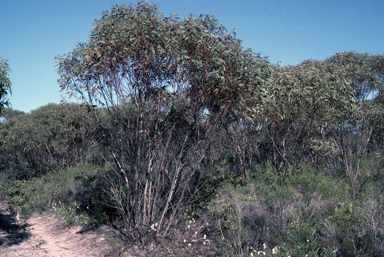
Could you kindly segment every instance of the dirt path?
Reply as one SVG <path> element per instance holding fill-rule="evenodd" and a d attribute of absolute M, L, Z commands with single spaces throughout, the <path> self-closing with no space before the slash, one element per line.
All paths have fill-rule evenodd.
<path fill-rule="evenodd" d="M 128 249 L 122 249 L 123 244 L 118 238 L 118 231 L 105 225 L 93 230 L 85 232 L 81 231 L 81 227 L 72 227 L 69 229 L 61 225 L 62 223 L 57 219 L 53 213 L 34 214 L 26 221 L 20 220 L 18 216 L 11 215 L 9 208 L 8 203 L 4 201 L 0 203 L 0 257 L 70 257 L 74 256 L 79 257 L 107 256 L 138 257 L 153 257 L 165 256 L 169 257 L 192 256 L 196 257 L 209 256 L 217 256 L 213 254 L 209 254 L 201 247 L 204 245 L 190 245 L 185 243 L 178 245 L 173 242 L 161 245 L 149 245 L 144 249 L 134 246 Z"/>
<path fill-rule="evenodd" d="M 48 256 L 52 257 L 61 256 L 118 256 L 121 254 L 116 243 L 116 239 L 112 239 L 118 233 L 106 226 L 102 226 L 94 230 L 82 233 L 80 227 L 74 227 L 69 229 L 61 225 L 58 219 L 54 217 L 54 214 L 34 214 L 25 222 L 20 221 L 18 217 L 12 216 L 9 210 L 7 202 L 0 202 L 0 257 L 11 256 Z M 20 223 L 25 224 L 20 227 Z"/>

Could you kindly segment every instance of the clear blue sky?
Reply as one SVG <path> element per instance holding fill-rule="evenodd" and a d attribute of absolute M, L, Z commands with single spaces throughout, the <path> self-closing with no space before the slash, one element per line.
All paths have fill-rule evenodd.
<path fill-rule="evenodd" d="M 282 65 L 296 65 L 307 59 L 323 60 L 337 52 L 354 51 L 358 53 L 384 54 L 384 0 L 281 0 L 153 0 L 165 17 L 175 11 L 182 20 L 187 15 L 212 14 L 230 31 L 235 28 L 244 48 L 250 48 L 263 56 L 268 56 L 271 61 L 283 61 Z M 102 11 L 110 10 L 111 6 L 125 2 L 106 0 L 0 0 L 0 55 L 9 60 L 13 93 L 9 99 L 14 109 L 28 112 L 51 102 L 59 103 L 61 98 L 57 81 L 58 75 L 55 70 L 54 57 L 71 52 L 78 43 L 87 41 L 94 18 L 98 18 Z"/>

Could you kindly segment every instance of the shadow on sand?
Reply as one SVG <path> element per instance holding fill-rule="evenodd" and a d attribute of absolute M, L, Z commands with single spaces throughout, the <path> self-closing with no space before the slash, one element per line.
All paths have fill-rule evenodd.
<path fill-rule="evenodd" d="M 10 246 L 19 244 L 28 238 L 29 234 L 26 230 L 27 224 L 21 225 L 19 223 L 16 219 L 14 215 L 11 214 L 8 208 L 8 202 L 1 202 L 0 205 L 0 247 Z"/>

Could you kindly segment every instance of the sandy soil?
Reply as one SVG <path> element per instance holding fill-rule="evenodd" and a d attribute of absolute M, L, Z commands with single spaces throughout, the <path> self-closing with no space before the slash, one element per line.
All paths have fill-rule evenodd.
<path fill-rule="evenodd" d="M 108 256 L 137 257 L 165 256 L 169 257 L 184 256 L 202 257 L 203 256 L 218 256 L 212 252 L 206 250 L 208 245 L 203 245 L 201 242 L 192 244 L 171 242 L 155 245 L 151 244 L 140 248 L 136 246 L 131 247 L 123 245 L 121 240 L 118 239 L 119 231 L 104 225 L 89 231 L 82 231 L 82 227 L 74 227 L 68 228 L 62 225 L 62 223 L 53 213 L 33 214 L 29 219 L 25 220 L 20 219 L 19 215 L 12 215 L 9 209 L 8 203 L 4 201 L 0 203 L 0 257 L 45 257 L 70 257 L 74 256 L 79 257 Z"/>
<path fill-rule="evenodd" d="M 122 254 L 121 247 L 120 250 L 116 239 L 113 239 L 118 233 L 112 229 L 105 226 L 86 232 L 82 232 L 80 227 L 73 227 L 69 229 L 61 225 L 61 223 L 52 213 L 34 214 L 26 221 L 22 221 L 18 215 L 14 216 L 10 213 L 7 202 L 0 202 L 0 257 L 11 256 L 55 256 L 123 256 L 132 256 L 128 254 Z"/>

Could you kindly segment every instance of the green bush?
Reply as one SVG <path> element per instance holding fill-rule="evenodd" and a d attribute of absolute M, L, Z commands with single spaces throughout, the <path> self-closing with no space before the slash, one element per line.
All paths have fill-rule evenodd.
<path fill-rule="evenodd" d="M 377 217 L 375 231 L 366 229 L 375 225 L 367 218 L 377 214 L 379 207 L 378 199 L 369 205 L 364 201 L 350 199 L 350 187 L 347 181 L 337 179 L 314 167 L 302 164 L 285 178 L 273 172 L 272 168 L 268 164 L 263 168 L 258 166 L 251 172 L 246 186 L 236 186 L 225 184 L 217 190 L 216 196 L 208 205 L 209 213 L 216 223 L 220 236 L 217 241 L 223 250 L 238 254 L 244 254 L 251 249 L 257 252 L 261 250 L 266 253 L 272 252 L 269 248 L 263 249 L 263 244 L 279 249 L 281 254 L 296 256 L 316 256 L 357 255 L 361 253 L 369 253 L 379 252 L 383 227 Z M 358 247 L 359 251 L 350 251 L 354 247 Z M 370 235 L 374 240 L 366 240 Z"/>
<path fill-rule="evenodd" d="M 17 114 L 11 109 L 5 113 L 5 118 L 0 124 L 0 162 L 5 172 L 16 175 L 20 179 L 36 177 L 44 174 L 49 171 L 55 171 L 67 167 L 72 167 L 86 161 L 87 155 L 92 157 L 90 143 L 94 141 L 97 133 L 92 123 L 87 117 L 87 108 L 77 104 L 49 104 L 32 111 L 28 114 Z M 93 156 L 98 155 L 93 152 Z"/>
<path fill-rule="evenodd" d="M 52 205 L 56 208 L 54 208 L 60 216 L 64 218 L 65 222 L 64 221 L 64 225 L 68 226 L 75 225 L 80 225 L 84 227 L 90 227 L 96 225 L 98 221 L 91 217 L 91 215 L 85 211 L 81 212 L 82 206 L 81 208 L 80 204 L 75 201 L 76 202 L 71 202 L 68 204 L 62 204 L 60 201 L 58 205 L 55 201 Z"/>
<path fill-rule="evenodd" d="M 65 218 L 67 225 L 77 224 L 87 226 L 94 225 L 100 222 L 109 222 L 117 217 L 112 206 L 110 206 L 110 202 L 104 192 L 105 183 L 103 179 L 106 173 L 110 172 L 108 165 L 103 166 L 91 164 L 83 164 L 70 169 L 63 169 L 55 173 L 48 173 L 38 178 L 33 178 L 29 180 L 20 180 L 14 181 L 13 185 L 7 188 L 5 192 L 12 205 L 20 206 L 23 214 L 28 215 L 36 211 L 40 212 L 53 209 Z"/>
<path fill-rule="evenodd" d="M 324 256 L 336 256 L 337 249 L 333 250 L 331 246 L 326 247 L 322 245 L 319 239 L 321 231 L 320 231 L 318 222 L 312 219 L 313 213 L 306 221 L 302 222 L 298 220 L 290 223 L 287 233 L 286 241 L 277 248 L 280 254 L 284 254 L 284 256 Z"/>
<path fill-rule="evenodd" d="M 254 244 L 255 232 L 251 228 L 246 226 L 246 218 L 252 219 L 258 216 L 262 217 L 264 213 L 262 213 L 264 208 L 260 205 L 260 201 L 255 193 L 255 188 L 251 186 L 243 188 L 237 189 L 232 186 L 227 184 L 218 193 L 219 196 L 212 201 L 209 206 L 209 212 L 217 221 L 217 225 L 221 233 L 218 242 L 224 252 L 233 252 L 239 254 L 243 254 L 245 246 Z"/>
<path fill-rule="evenodd" d="M 359 256 L 363 255 L 376 256 L 383 256 L 384 252 L 383 246 L 384 242 L 384 217 L 381 205 L 376 200 L 367 198 L 362 202 L 358 202 L 340 203 L 336 204 L 333 214 L 327 217 L 322 224 L 324 226 L 323 230 L 326 237 L 324 245 L 339 249 L 340 253 L 344 256 Z"/>

